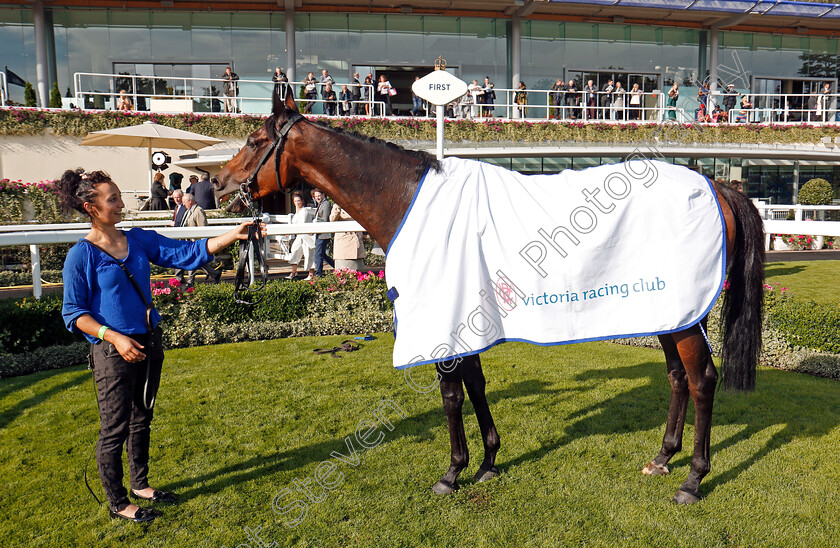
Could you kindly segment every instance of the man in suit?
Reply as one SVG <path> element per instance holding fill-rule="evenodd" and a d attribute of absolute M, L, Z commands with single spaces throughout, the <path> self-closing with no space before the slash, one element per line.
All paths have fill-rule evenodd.
<path fill-rule="evenodd" d="M 209 175 L 205 173 L 201 175 L 201 180 L 191 185 L 187 192 L 194 196 L 196 202 L 203 210 L 216 209 L 215 194 L 212 184 L 209 179 Z"/>
<path fill-rule="evenodd" d="M 191 193 L 185 193 L 182 198 L 182 203 L 186 209 L 181 226 L 187 227 L 194 226 L 207 226 L 208 224 L 204 209 L 196 203 L 196 199 Z M 207 274 L 207 280 L 212 280 L 212 283 L 216 284 L 220 283 L 221 271 L 212 268 L 213 261 L 199 267 Z M 196 270 L 187 271 L 187 277 L 186 284 L 188 288 L 194 286 Z"/>
<path fill-rule="evenodd" d="M 182 198 L 184 194 L 182 190 L 178 189 L 172 192 L 172 198 L 175 205 L 173 219 L 170 224 L 170 226 L 178 227 L 182 226 L 183 219 L 187 209 L 183 204 Z"/>
<path fill-rule="evenodd" d="M 315 266 L 316 270 L 315 274 L 318 278 L 323 276 L 323 263 L 326 262 L 329 266 L 334 268 L 334 262 L 332 258 L 327 255 L 327 247 L 333 235 L 330 233 L 323 233 L 317 235 L 315 242 Z M 329 222 L 329 218 L 331 211 L 331 203 L 321 191 L 317 189 L 313 191 L 313 196 L 317 205 L 314 222 Z"/>

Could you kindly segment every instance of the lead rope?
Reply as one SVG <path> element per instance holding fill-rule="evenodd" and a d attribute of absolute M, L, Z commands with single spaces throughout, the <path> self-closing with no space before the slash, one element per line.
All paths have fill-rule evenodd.
<path fill-rule="evenodd" d="M 267 267 L 265 255 L 265 244 L 266 240 L 263 236 L 260 228 L 261 218 L 258 214 L 258 210 L 252 206 L 251 208 L 254 220 L 248 227 L 248 239 L 241 245 L 239 261 L 234 281 L 234 301 L 240 304 L 255 305 L 262 301 L 267 281 Z M 259 284 L 255 287 L 251 287 L 250 276 L 250 267 L 252 250 L 253 250 L 255 267 L 259 266 Z M 246 273 L 249 274 L 246 280 Z"/>
<path fill-rule="evenodd" d="M 697 324 L 699 327 L 707 345 L 710 352 L 710 355 L 714 355 L 714 352 L 712 346 L 705 330 L 702 324 L 702 322 L 701 322 Z"/>

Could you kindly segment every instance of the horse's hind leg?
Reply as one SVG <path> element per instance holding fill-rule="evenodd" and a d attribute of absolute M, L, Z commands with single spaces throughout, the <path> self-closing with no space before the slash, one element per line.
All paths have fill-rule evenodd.
<path fill-rule="evenodd" d="M 499 472 L 495 465 L 496 455 L 500 446 L 500 440 L 490 410 L 485 391 L 486 383 L 481 366 L 479 355 L 474 355 L 464 358 L 460 366 L 463 372 L 463 382 L 470 400 L 473 405 L 480 429 L 484 446 L 485 455 L 482 463 L 475 475 L 474 480 L 479 482 L 488 480 L 499 475 Z"/>
<path fill-rule="evenodd" d="M 661 475 L 670 473 L 667 464 L 675 454 L 681 450 L 683 433 L 689 395 L 688 383 L 685 370 L 672 334 L 658 336 L 665 354 L 668 376 L 671 387 L 671 395 L 666 428 L 660 452 L 643 470 L 644 475 Z"/>
<path fill-rule="evenodd" d="M 438 364 L 437 369 L 440 376 L 440 388 L 450 436 L 451 452 L 451 463 L 449 468 L 442 478 L 432 486 L 432 491 L 436 494 L 449 494 L 458 489 L 457 478 L 461 471 L 468 465 L 469 457 L 464 428 L 462 413 L 462 408 L 464 400 L 464 391 L 462 383 L 462 370 L 460 364 L 449 370 Z"/>
<path fill-rule="evenodd" d="M 688 504 L 697 502 L 701 499 L 699 489 L 702 480 L 710 471 L 710 437 L 713 402 L 718 376 L 706 341 L 698 326 L 674 334 L 674 340 L 686 372 L 690 392 L 695 408 L 694 454 L 691 462 L 689 476 L 674 496 L 674 501 L 681 504 Z"/>

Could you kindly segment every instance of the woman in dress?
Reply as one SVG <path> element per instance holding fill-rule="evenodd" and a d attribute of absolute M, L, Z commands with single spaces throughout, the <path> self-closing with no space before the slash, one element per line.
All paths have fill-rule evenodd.
<path fill-rule="evenodd" d="M 132 100 L 127 96 L 126 90 L 120 90 L 118 99 L 117 104 L 117 109 L 121 111 L 129 111 L 133 110 Z"/>
<path fill-rule="evenodd" d="M 392 93 L 391 92 L 393 88 L 384 74 L 380 74 L 377 89 L 381 101 L 385 102 L 386 108 L 386 115 L 391 116 L 393 115 L 391 100 Z"/>
<path fill-rule="evenodd" d="M 625 120 L 625 101 L 626 89 L 622 85 L 620 81 L 615 82 L 614 101 L 612 106 L 615 113 L 615 120 Z"/>
<path fill-rule="evenodd" d="M 634 83 L 632 88 L 630 92 L 629 91 L 630 97 L 629 103 L 630 105 L 630 119 L 635 120 L 639 120 L 641 116 L 641 102 L 642 92 L 639 87 L 638 83 Z"/>
<path fill-rule="evenodd" d="M 518 105 L 517 109 L 518 117 L 523 118 L 527 117 L 527 103 L 528 105 L 526 86 L 524 81 L 520 81 L 518 86 L 518 90 L 515 94 L 514 98 L 514 102 Z"/>
<path fill-rule="evenodd" d="M 168 198 L 168 192 L 163 185 L 164 179 L 164 175 L 159 172 L 154 175 L 153 185 L 151 189 L 151 199 L 149 209 L 152 210 L 168 210 L 167 200 Z"/>
<path fill-rule="evenodd" d="M 677 101 L 679 97 L 679 85 L 675 81 L 668 93 L 667 108 L 667 115 L 668 119 L 672 120 L 676 120 L 676 109 Z"/>
<path fill-rule="evenodd" d="M 62 314 L 65 325 L 70 331 L 83 334 L 90 343 L 90 358 L 97 389 L 100 429 L 96 452 L 98 469 L 112 517 L 137 522 L 150 522 L 159 515 L 155 510 L 130 503 L 128 497 L 156 503 L 176 503 L 176 494 L 154 489 L 149 483 L 150 426 L 163 363 L 161 316 L 154 307 L 150 287 L 150 263 L 169 268 L 195 269 L 213 260 L 213 256 L 238 239 L 247 239 L 249 222 L 246 222 L 220 236 L 196 241 L 167 239 L 154 231 L 138 228 L 122 231 L 115 226 L 121 221 L 124 206 L 119 188 L 102 170 L 89 173 L 66 171 L 58 184 L 58 193 L 64 210 L 73 209 L 88 216 L 91 224 L 90 232 L 69 250 L 63 269 L 64 292 Z M 122 448 L 124 444 L 128 455 L 131 486 L 130 493 L 123 484 Z"/>
<path fill-rule="evenodd" d="M 290 252 L 285 259 L 291 264 L 292 272 L 285 278 L 293 279 L 297 276 L 300 260 L 304 259 L 304 269 L 310 271 L 306 281 L 313 279 L 315 274 L 314 263 L 314 255 L 315 241 L 312 234 L 298 234 L 293 241 Z M 300 191 L 295 191 L 293 197 L 293 201 L 296 211 L 291 221 L 292 224 L 298 224 L 309 223 L 313 221 L 313 215 L 310 209 L 305 207 L 304 194 Z"/>

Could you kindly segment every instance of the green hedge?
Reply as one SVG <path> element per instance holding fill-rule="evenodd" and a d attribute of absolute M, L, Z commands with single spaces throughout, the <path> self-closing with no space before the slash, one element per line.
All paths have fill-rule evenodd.
<path fill-rule="evenodd" d="M 175 285 L 170 293 L 154 297 L 164 319 L 165 344 L 169 348 L 302 336 L 358 334 L 391 330 L 393 320 L 392 307 L 385 294 L 386 284 L 379 276 L 360 276 L 352 272 L 338 272 L 313 282 L 272 281 L 268 283 L 263 301 L 255 306 L 236 304 L 233 300 L 233 288 L 230 284 L 197 286 L 191 294 L 181 293 Z M 769 284 L 765 293 L 765 319 L 763 337 L 762 363 L 769 366 L 831 378 L 840 378 L 840 309 L 837 305 L 795 300 Z M 48 297 L 39 302 L 31 298 L 0 304 L 0 377 L 80 363 L 86 351 L 71 342 L 78 339 L 64 329 L 60 316 L 60 298 Z M 719 319 L 720 307 L 720 302 L 710 312 L 708 332 L 713 349 L 720 349 Z M 656 336 L 616 341 L 625 344 L 658 347 Z M 34 325 L 43 326 L 35 331 L 27 327 Z"/>
<path fill-rule="evenodd" d="M 664 130 L 655 123 L 637 124 L 622 124 L 534 121 L 504 121 L 489 119 L 485 120 L 455 120 L 446 124 L 446 138 L 451 141 L 597 142 L 610 143 L 649 143 L 655 140 L 688 143 L 818 143 L 822 137 L 840 136 L 840 125 L 815 126 L 807 124 L 788 125 L 768 124 L 734 124 L 711 127 L 688 124 L 671 124 Z M 182 114 L 174 115 L 125 113 L 118 111 L 50 111 L 12 108 L 0 111 L 0 135 L 39 135 L 49 131 L 57 135 L 85 136 L 88 132 L 135 125 L 148 120 L 164 125 L 221 138 L 243 138 L 259 128 L 266 121 L 264 116 L 237 116 Z M 417 119 L 340 118 L 320 121 L 329 126 L 354 131 L 386 140 L 435 141 L 435 125 L 433 120 Z"/>
<path fill-rule="evenodd" d="M 46 296 L 39 300 L 32 297 L 16 300 L 0 301 L 0 352 L 15 354 L 32 351 L 36 349 L 49 346 L 70 344 L 79 340 L 78 336 L 71 334 L 65 327 L 61 316 L 62 296 Z"/>

